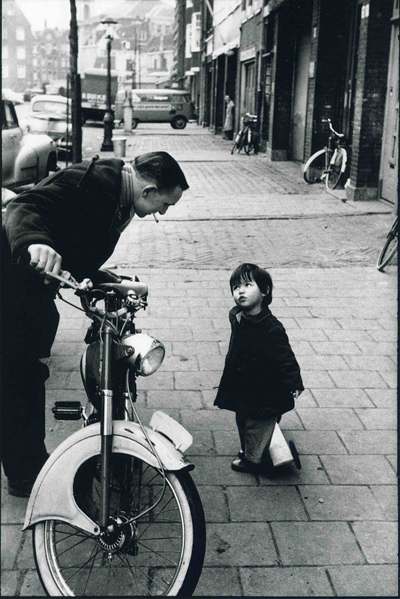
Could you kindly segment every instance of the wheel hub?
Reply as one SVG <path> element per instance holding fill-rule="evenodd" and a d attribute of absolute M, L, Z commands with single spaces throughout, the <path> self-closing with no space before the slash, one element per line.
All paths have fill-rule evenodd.
<path fill-rule="evenodd" d="M 117 517 L 111 517 L 111 521 L 110 525 L 103 535 L 98 536 L 98 542 L 100 546 L 105 552 L 114 553 L 123 549 L 124 548 L 131 553 L 131 545 L 137 535 L 134 523 L 132 523 L 122 526 L 129 521 L 128 517 L 124 515 L 121 515 Z"/>

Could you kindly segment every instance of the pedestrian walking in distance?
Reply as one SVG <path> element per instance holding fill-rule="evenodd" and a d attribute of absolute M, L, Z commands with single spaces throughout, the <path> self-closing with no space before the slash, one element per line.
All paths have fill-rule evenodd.
<path fill-rule="evenodd" d="M 288 337 L 282 324 L 270 311 L 273 283 L 270 275 L 265 269 L 250 263 L 244 263 L 234 270 L 230 278 L 230 287 L 236 306 L 230 310 L 231 336 L 223 372 L 214 405 L 235 412 L 241 447 L 238 456 L 232 463 L 232 469 L 241 472 L 268 471 L 271 465 L 268 451 L 276 422 L 280 420 L 281 415 L 293 409 L 295 400 L 304 389 L 299 365 L 290 345 Z"/>
<path fill-rule="evenodd" d="M 227 140 L 233 140 L 234 116 L 234 110 L 235 106 L 234 102 L 229 95 L 225 96 L 226 107 L 225 120 L 223 129 L 224 133 L 223 138 Z"/>
<path fill-rule="evenodd" d="M 8 491 L 15 496 L 29 496 L 36 477 L 48 456 L 45 444 L 45 382 L 49 375 L 48 366 L 40 360 L 49 357 L 59 322 L 59 317 L 54 301 L 57 286 L 43 275 L 48 272 L 58 275 L 63 270 L 72 274 L 75 279 L 89 278 L 96 282 L 97 271 L 112 254 L 122 232 L 136 214 L 140 218 L 157 212 L 163 214 L 180 199 L 188 184 L 178 163 L 167 152 L 152 152 L 136 157 L 129 165 L 118 159 L 94 159 L 62 169 L 16 197 L 8 204 L 3 222 L 2 241 L 2 332 L 1 455 L 4 471 L 8 479 Z"/>

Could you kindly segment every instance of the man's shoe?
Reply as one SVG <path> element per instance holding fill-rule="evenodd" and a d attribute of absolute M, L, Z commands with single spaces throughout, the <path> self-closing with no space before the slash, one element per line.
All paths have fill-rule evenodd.
<path fill-rule="evenodd" d="M 239 472 L 250 472 L 254 473 L 256 472 L 260 472 L 260 464 L 256 464 L 248 461 L 247 459 L 243 457 L 241 458 L 237 458 L 232 461 L 231 466 L 232 470 Z"/>
<path fill-rule="evenodd" d="M 25 480 L 8 479 L 8 490 L 9 494 L 14 496 L 21 497 L 29 497 L 31 493 L 36 477 Z"/>

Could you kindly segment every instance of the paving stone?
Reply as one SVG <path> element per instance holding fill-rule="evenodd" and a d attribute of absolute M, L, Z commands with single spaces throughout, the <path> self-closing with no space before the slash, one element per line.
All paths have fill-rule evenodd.
<path fill-rule="evenodd" d="M 383 372 L 377 372 L 361 370 L 357 371 L 336 371 L 330 370 L 329 373 L 334 382 L 336 387 L 341 388 L 387 388 L 383 376 Z"/>
<path fill-rule="evenodd" d="M 174 374 L 171 372 L 167 372 L 157 371 L 153 376 L 145 377 L 139 377 L 138 384 L 139 390 L 159 390 L 161 391 L 174 389 Z"/>
<path fill-rule="evenodd" d="M 366 394 L 368 395 L 374 404 L 378 408 L 397 408 L 397 389 L 365 389 Z"/>
<path fill-rule="evenodd" d="M 344 329 L 362 329 L 367 331 L 376 330 L 382 330 L 382 325 L 376 319 L 348 318 L 337 318 L 338 326 Z"/>
<path fill-rule="evenodd" d="M 333 484 L 339 484 L 343 485 L 350 484 L 368 485 L 391 484 L 396 484 L 396 476 L 384 456 L 378 455 L 340 455 L 336 456 L 327 455 L 321 456 L 321 460 Z"/>
<path fill-rule="evenodd" d="M 158 372 L 184 372 L 199 371 L 199 366 L 198 359 L 195 355 L 190 357 L 184 354 L 172 356 L 173 355 L 166 356 Z"/>
<path fill-rule="evenodd" d="M 207 525 L 212 522 L 227 522 L 229 519 L 228 503 L 225 494 L 224 488 L 220 486 L 211 486 L 203 485 L 198 487 L 199 494 L 202 502 Z"/>
<path fill-rule="evenodd" d="M 231 468 L 232 457 L 223 457 L 215 456 L 211 457 L 197 456 L 192 460 L 196 468 L 190 473 L 195 483 L 200 486 L 209 485 L 235 486 L 237 487 L 249 485 L 250 486 L 257 486 L 257 480 L 253 473 L 242 473 L 234 472 Z"/>
<path fill-rule="evenodd" d="M 307 455 L 301 455 L 301 462 L 302 467 L 299 471 L 293 463 L 274 469 L 273 473 L 269 475 L 259 474 L 259 481 L 261 485 L 302 485 L 306 484 L 319 485 L 329 484 L 329 480 L 317 456 Z"/>
<path fill-rule="evenodd" d="M 307 520 L 307 515 L 300 497 L 294 486 L 273 486 L 275 487 L 239 488 L 227 487 L 227 494 L 230 514 L 232 522 L 259 522 L 283 520 Z"/>
<path fill-rule="evenodd" d="M 349 370 L 349 367 L 346 362 L 342 356 L 325 354 L 326 355 L 303 355 L 301 359 L 301 363 L 300 365 L 302 369 L 309 371 L 317 370 L 321 371 L 336 370 Z"/>
<path fill-rule="evenodd" d="M 309 355 L 307 354 L 315 355 L 315 351 L 312 346 L 310 342 L 308 341 L 295 340 L 291 339 L 290 342 L 292 348 L 296 356 Z"/>
<path fill-rule="evenodd" d="M 221 376 L 221 371 L 209 372 L 187 372 L 189 373 L 179 372 L 175 373 L 175 389 L 182 389 L 199 390 L 216 388 L 219 384 Z"/>
<path fill-rule="evenodd" d="M 363 427 L 353 410 L 344 408 L 325 408 L 318 410 L 304 408 L 299 408 L 297 412 L 304 426 L 308 430 L 352 430 L 363 429 Z"/>
<path fill-rule="evenodd" d="M 235 567 L 221 567 L 215 568 L 207 566 L 203 568 L 199 581 L 195 590 L 193 596 L 209 597 L 236 596 L 242 596 L 242 590 L 240 582 L 238 569 Z"/>
<path fill-rule="evenodd" d="M 316 400 L 319 407 L 324 408 L 345 408 L 374 407 L 373 403 L 368 397 L 367 393 L 362 389 L 313 389 L 312 393 Z"/>
<path fill-rule="evenodd" d="M 296 409 L 282 415 L 282 419 L 279 425 L 282 431 L 302 430 L 304 428 L 302 423 L 299 418 L 297 410 Z M 302 403 L 303 393 L 297 401 L 297 403 Z"/>
<path fill-rule="evenodd" d="M 375 355 L 370 355 L 354 356 L 346 355 L 345 360 L 349 366 L 352 370 L 379 371 L 385 371 L 387 370 L 392 371 L 396 370 L 396 365 L 394 361 L 390 356 L 379 355 Z"/>
<path fill-rule="evenodd" d="M 217 355 L 221 355 L 220 348 L 220 344 L 216 341 L 213 342 L 209 341 L 205 342 L 185 341 L 178 341 L 172 343 L 172 355 L 187 355 L 191 356 L 198 355 L 205 355 L 207 356 L 216 354 Z"/>
<path fill-rule="evenodd" d="M 389 371 L 388 371 L 382 370 L 384 371 L 380 371 L 380 373 L 382 378 L 386 383 L 389 388 L 393 389 L 397 389 L 397 382 L 398 384 L 397 375 L 397 370 Z"/>
<path fill-rule="evenodd" d="M 155 409 L 162 409 L 167 406 L 170 408 L 198 410 L 203 407 L 202 397 L 200 391 L 163 390 L 161 391 L 157 390 L 149 390 L 147 393 L 147 407 Z M 142 403 L 139 398 L 137 404 L 141 405 Z"/>
<path fill-rule="evenodd" d="M 41 584 L 36 570 L 30 570 L 25 573 L 21 588 L 21 597 L 42 597 L 47 596 Z"/>
<path fill-rule="evenodd" d="M 191 328 L 188 326 L 185 328 L 173 328 L 167 329 L 165 328 L 152 331 L 150 330 L 146 330 L 146 333 L 152 335 L 164 343 L 166 342 L 183 341 L 189 341 L 193 339 L 193 333 Z"/>
<path fill-rule="evenodd" d="M 343 328 L 338 323 L 335 319 L 327 318 L 297 318 L 296 320 L 300 328 L 309 330 L 316 329 L 320 329 L 325 332 L 332 330 Z"/>
<path fill-rule="evenodd" d="M 205 561 L 205 566 L 264 566 L 277 564 L 278 560 L 269 526 L 265 523 L 260 522 L 254 523 L 245 522 L 247 523 L 231 523 L 209 524 L 207 528 L 207 547 Z"/>
<path fill-rule="evenodd" d="M 379 329 L 368 331 L 369 334 L 372 339 L 377 342 L 385 342 L 389 341 L 396 342 L 398 334 L 397 335 L 397 330 L 394 326 L 392 329 L 383 330 L 385 329 Z"/>
<path fill-rule="evenodd" d="M 5 570 L 13 568 L 17 556 L 20 549 L 21 541 L 21 529 L 20 525 L 8 525 L 2 524 L 1 529 L 1 568 Z"/>
<path fill-rule="evenodd" d="M 201 455 L 210 456 L 217 455 L 217 451 L 214 446 L 214 443 L 211 431 L 192 431 L 191 433 L 193 437 L 193 443 L 191 447 L 184 453 L 188 456 L 194 456 Z"/>
<path fill-rule="evenodd" d="M 351 341 L 322 341 L 324 342 L 311 341 L 311 345 L 317 354 L 324 355 L 347 355 L 362 354 L 360 349 L 355 342 Z"/>
<path fill-rule="evenodd" d="M 384 430 L 380 431 L 374 430 L 370 430 L 366 431 L 341 431 L 339 435 L 350 454 L 386 454 L 395 453 L 397 448 L 397 432 Z"/>
<path fill-rule="evenodd" d="M 313 596 L 317 597 L 330 596 L 334 594 L 325 571 L 323 567 L 279 567 L 257 568 L 240 568 L 240 575 L 244 592 L 244 596 L 294 597 L 305 596 Z"/>
<path fill-rule="evenodd" d="M 307 408 L 312 408 L 310 407 L 317 408 L 318 406 L 316 400 L 315 400 L 310 389 L 305 389 L 301 395 L 296 401 L 296 405 L 299 406 Z M 301 355 L 300 357 L 300 363 L 301 361 Z"/>
<path fill-rule="evenodd" d="M 19 584 L 19 572 L 14 570 L 8 571 L 2 569 L 1 577 L 0 582 L 1 582 L 0 589 L 0 597 L 9 596 L 17 596 L 17 591 Z"/>
<path fill-rule="evenodd" d="M 387 409 L 373 408 L 371 409 L 357 409 L 356 413 L 367 429 L 376 430 L 376 429 L 393 430 L 397 430 L 397 411 L 394 409 Z"/>
<path fill-rule="evenodd" d="M 273 522 L 271 526 L 278 549 L 279 556 L 283 565 L 325 565 L 358 564 L 364 561 L 353 534 L 346 523 L 342 522 Z"/>
<path fill-rule="evenodd" d="M 329 431 L 299 430 L 294 433 L 291 436 L 295 443 L 297 450 L 300 455 L 307 454 L 315 455 L 334 454 L 346 454 L 347 452 L 345 447 L 341 441 L 340 437 L 336 431 Z M 354 434 L 353 430 L 350 434 Z"/>
<path fill-rule="evenodd" d="M 363 354 L 373 356 L 396 356 L 397 351 L 397 347 L 396 343 L 392 342 L 379 342 L 381 343 L 370 341 L 358 341 L 357 344 Z"/>
<path fill-rule="evenodd" d="M 329 520 L 342 521 L 367 520 L 384 520 L 385 516 L 370 489 L 366 486 L 349 486 L 321 485 L 319 486 L 300 486 L 300 492 L 304 501 L 308 514 L 312 520 L 331 521 Z"/>
<path fill-rule="evenodd" d="M 290 333 L 290 341 L 298 340 L 305 341 L 325 341 L 328 339 L 327 335 L 324 330 L 320 329 L 314 329 L 310 330 L 306 329 L 293 329 Z"/>
<path fill-rule="evenodd" d="M 384 564 L 396 564 L 398 553 L 398 526 L 396 522 L 355 522 L 352 527 L 364 553 L 369 563 Z"/>
<path fill-rule="evenodd" d="M 217 408 L 210 410 L 198 410 L 194 412 L 190 410 L 181 410 L 182 424 L 191 431 L 200 430 L 237 430 L 234 415 L 234 413 L 226 410 L 221 410 Z"/>
<path fill-rule="evenodd" d="M 335 386 L 333 381 L 327 372 L 321 371 L 305 371 L 303 368 L 301 372 L 304 387 L 309 389 L 324 388 L 322 389 L 332 388 Z"/>
<path fill-rule="evenodd" d="M 371 491 L 379 505 L 380 505 L 386 520 L 391 521 L 398 521 L 398 489 L 396 485 L 374 485 L 370 487 Z"/>
<path fill-rule="evenodd" d="M 371 342 L 371 333 L 361 329 L 347 329 L 341 330 L 331 330 L 327 331 L 327 336 L 331 342 L 355 342 L 364 341 Z"/>
<path fill-rule="evenodd" d="M 225 357 L 221 355 L 220 356 L 210 355 L 207 356 L 203 355 L 198 356 L 199 370 L 202 371 L 217 371 L 221 377 L 224 366 L 225 361 Z"/>
<path fill-rule="evenodd" d="M 397 567 L 389 565 L 362 565 L 364 566 L 329 567 L 328 572 L 336 592 L 337 596 L 342 597 L 348 596 L 365 597 L 370 597 L 374 596 L 381 597 L 398 596 L 398 582 Z"/>

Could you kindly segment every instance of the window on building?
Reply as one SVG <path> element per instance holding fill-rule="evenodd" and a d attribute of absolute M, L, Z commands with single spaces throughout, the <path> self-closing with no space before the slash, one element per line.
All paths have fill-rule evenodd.
<path fill-rule="evenodd" d="M 192 14 L 192 31 L 191 52 L 200 52 L 201 32 L 201 12 L 197 12 Z"/>
<path fill-rule="evenodd" d="M 192 31 L 192 26 L 190 23 L 186 24 L 186 37 L 185 54 L 185 58 L 190 58 L 191 56 L 191 47 L 192 41 L 191 37 Z"/>
<path fill-rule="evenodd" d="M 2 49 L 2 55 L 3 59 L 7 59 L 8 57 L 8 46 L 3 46 Z"/>
<path fill-rule="evenodd" d="M 20 79 L 25 79 L 26 77 L 26 70 L 25 65 L 18 65 L 17 68 L 17 78 Z"/>
<path fill-rule="evenodd" d="M 2 66 L 2 78 L 4 79 L 8 79 L 9 77 L 9 69 L 8 65 L 4 64 Z"/>
<path fill-rule="evenodd" d="M 24 41 L 25 39 L 25 31 L 24 27 L 17 27 L 16 30 L 16 39 L 19 41 Z"/>
<path fill-rule="evenodd" d="M 17 49 L 17 59 L 23 60 L 26 58 L 26 54 L 25 47 L 23 46 L 18 46 Z"/>

